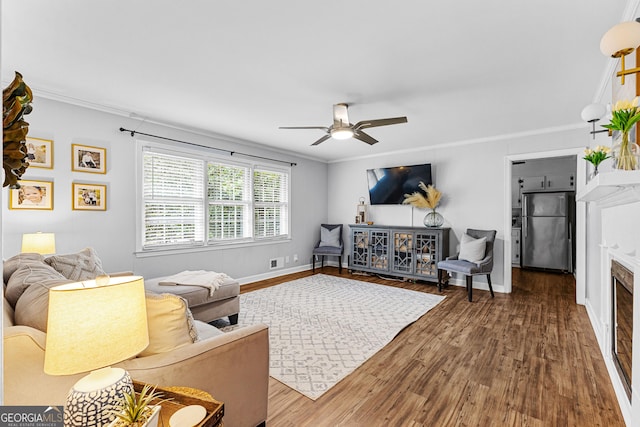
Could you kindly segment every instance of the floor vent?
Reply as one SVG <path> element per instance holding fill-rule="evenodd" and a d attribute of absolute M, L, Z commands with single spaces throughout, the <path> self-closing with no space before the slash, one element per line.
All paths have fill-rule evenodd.
<path fill-rule="evenodd" d="M 277 257 L 279 258 L 270 259 L 269 264 L 269 268 L 271 269 L 282 268 L 284 264 L 284 258 L 282 257 Z"/>

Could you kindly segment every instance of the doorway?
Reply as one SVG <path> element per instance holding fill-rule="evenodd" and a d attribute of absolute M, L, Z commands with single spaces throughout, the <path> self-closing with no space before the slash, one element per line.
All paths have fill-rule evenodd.
<path fill-rule="evenodd" d="M 531 186 L 538 185 L 544 192 L 545 178 L 520 181 L 525 174 L 533 178 L 552 176 L 550 188 L 557 184 L 557 179 L 561 176 L 573 176 L 573 188 L 576 192 L 585 185 L 586 177 L 586 167 L 580 156 L 582 149 L 573 149 L 505 156 L 505 231 L 504 268 L 504 288 L 507 293 L 511 292 L 513 288 L 512 270 L 514 257 L 521 248 L 521 239 L 514 230 L 521 226 L 522 216 L 522 189 L 532 190 Z M 584 270 L 584 262 L 586 250 L 584 242 L 586 217 L 584 204 L 575 202 L 575 233 L 574 237 L 576 244 L 574 253 L 575 263 L 576 303 L 584 304 L 585 293 Z"/>

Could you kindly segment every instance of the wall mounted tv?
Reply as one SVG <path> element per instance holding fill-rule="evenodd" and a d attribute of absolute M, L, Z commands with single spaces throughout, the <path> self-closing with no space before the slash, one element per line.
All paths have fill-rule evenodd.
<path fill-rule="evenodd" d="M 404 201 L 404 195 L 413 193 L 417 191 L 424 193 L 417 185 L 421 182 L 428 186 L 432 183 L 431 164 L 392 167 L 372 169 L 367 170 L 367 177 L 371 205 L 400 204 Z"/>

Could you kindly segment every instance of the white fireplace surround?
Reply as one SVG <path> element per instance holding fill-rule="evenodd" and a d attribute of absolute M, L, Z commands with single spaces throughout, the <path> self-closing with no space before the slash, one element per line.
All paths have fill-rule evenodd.
<path fill-rule="evenodd" d="M 640 215 L 634 215 L 639 209 L 632 208 L 632 218 L 626 216 L 607 221 L 601 219 L 607 215 L 608 209 L 626 205 L 640 206 L 640 171 L 612 171 L 599 174 L 589 181 L 582 191 L 578 192 L 576 199 L 583 202 L 591 202 L 594 206 L 603 210 L 602 215 L 594 214 L 594 220 L 599 222 L 599 227 L 601 231 L 599 248 L 600 252 L 600 296 L 593 295 L 587 298 L 586 307 L 591 322 L 623 415 L 627 425 L 640 425 L 640 292 L 634 292 L 633 301 L 634 310 L 631 388 L 632 393 L 631 402 L 627 396 L 622 381 L 616 369 L 611 352 L 612 344 L 612 300 L 611 267 L 613 259 L 634 273 L 634 290 L 640 289 L 640 256 L 638 242 L 640 238 Z M 600 311 L 594 305 L 599 300 Z M 591 250 L 599 250 L 592 246 Z"/>

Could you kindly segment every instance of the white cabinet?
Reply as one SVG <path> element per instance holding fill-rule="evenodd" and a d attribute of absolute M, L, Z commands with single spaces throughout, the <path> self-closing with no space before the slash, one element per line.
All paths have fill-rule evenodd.
<path fill-rule="evenodd" d="M 521 187 L 522 192 L 541 191 L 571 191 L 575 190 L 575 181 L 573 175 L 549 175 L 545 176 L 541 176 L 523 177 Z"/>
<path fill-rule="evenodd" d="M 575 191 L 574 175 L 550 175 L 546 176 L 545 183 L 545 188 L 550 191 Z"/>
<path fill-rule="evenodd" d="M 513 228 L 511 232 L 511 254 L 512 266 L 517 267 L 521 267 L 521 229 L 517 228 Z"/>

